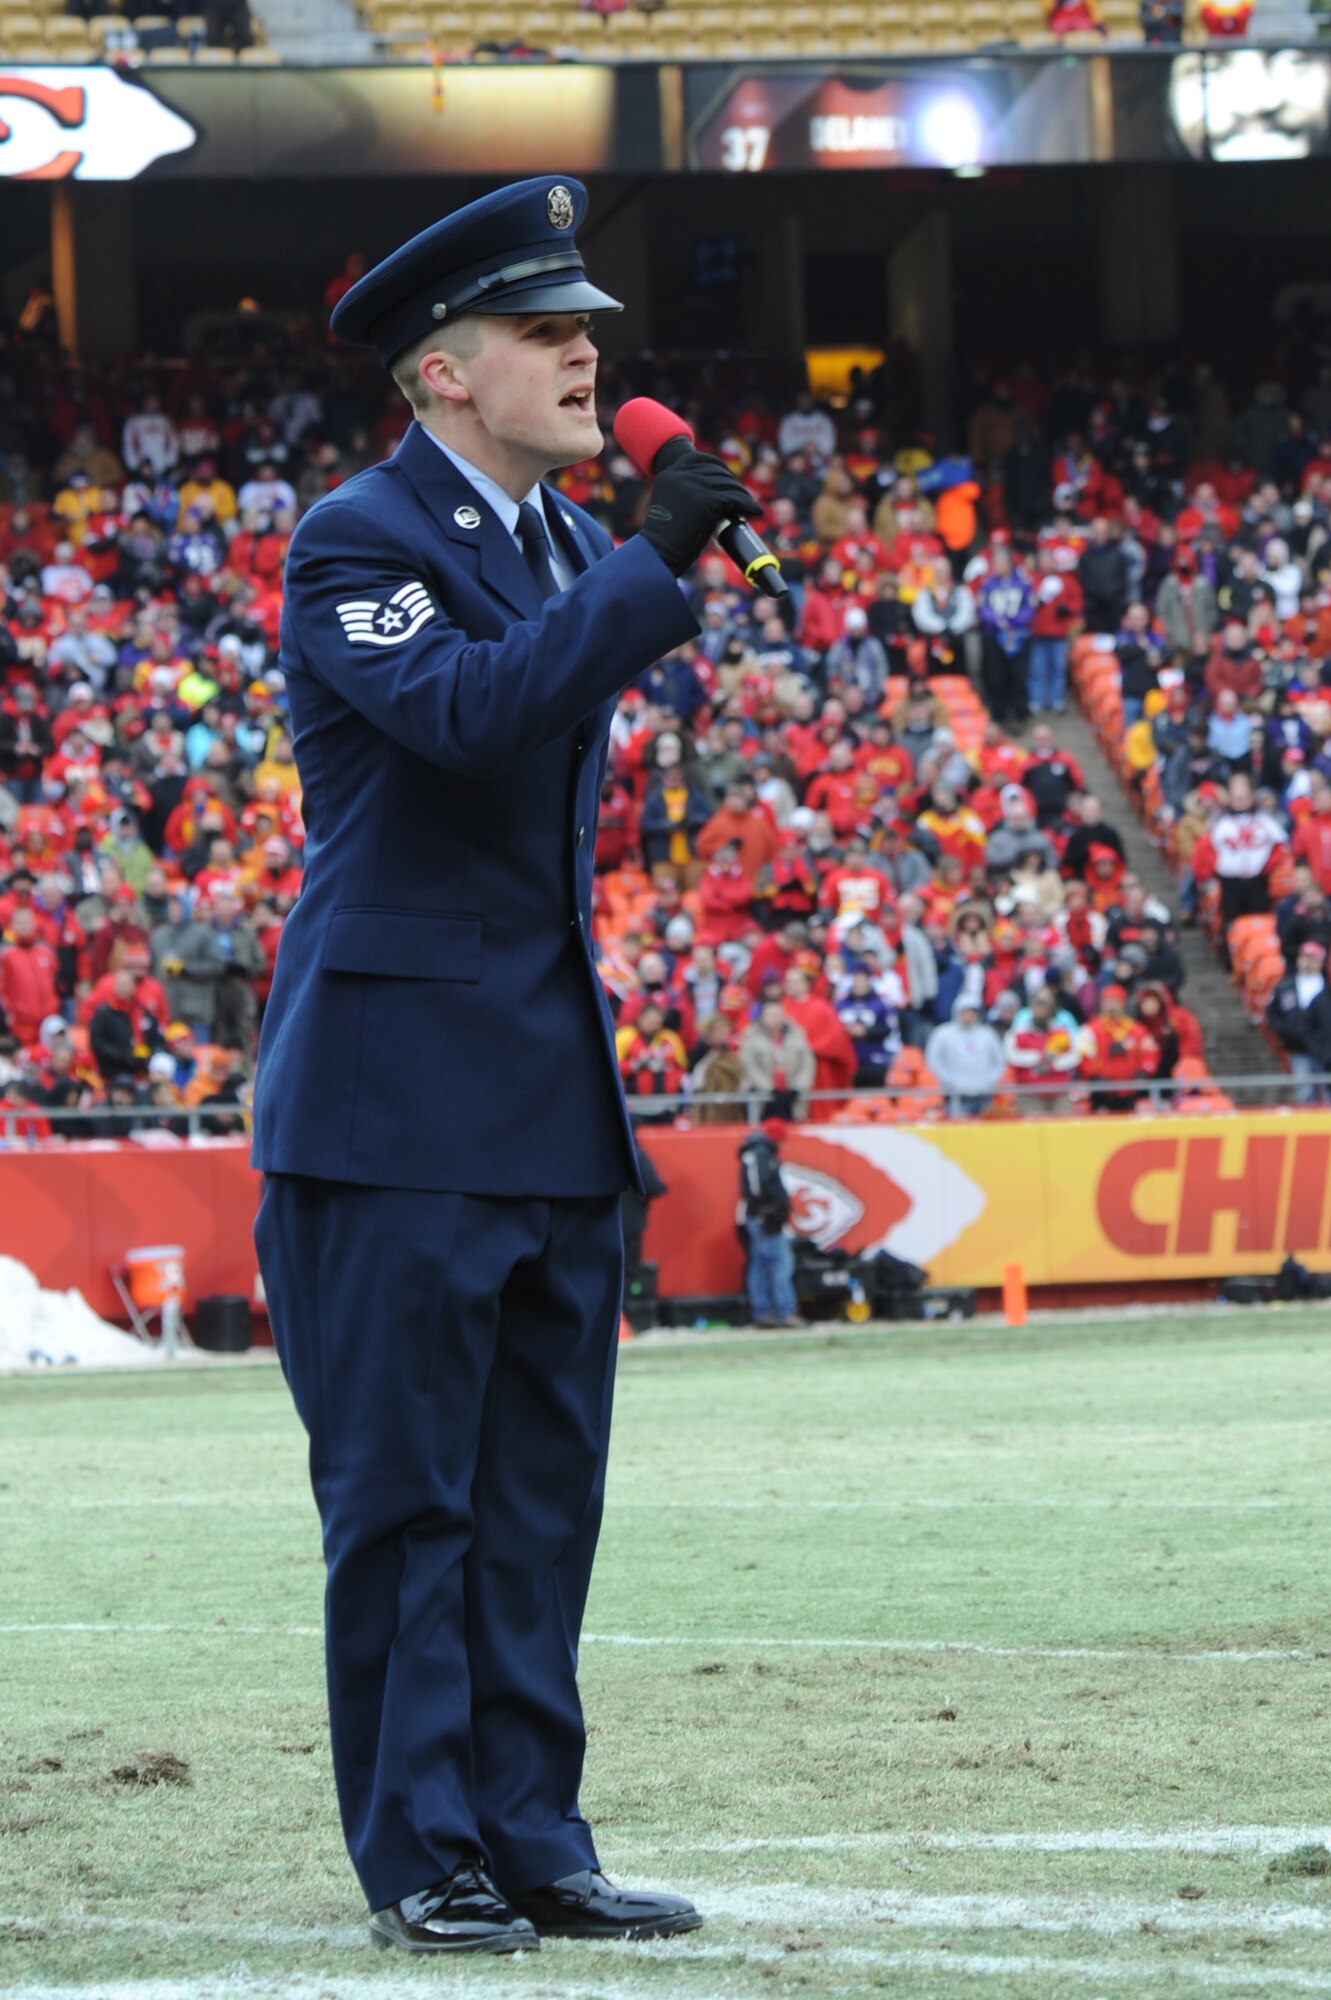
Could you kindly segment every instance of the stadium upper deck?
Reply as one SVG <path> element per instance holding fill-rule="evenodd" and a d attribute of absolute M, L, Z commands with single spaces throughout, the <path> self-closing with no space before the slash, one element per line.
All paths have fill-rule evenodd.
<path fill-rule="evenodd" d="M 312 10 L 300 0 L 273 0 L 263 19 L 249 9 L 253 43 L 233 31 L 244 0 L 215 0 L 209 14 L 149 5 L 125 13 L 101 10 L 100 0 L 0 0 L 0 59 L 24 65 L 83 65 L 103 60 L 166 65 L 273 65 L 292 58 L 308 61 L 438 61 L 493 60 L 526 52 L 593 61 L 655 61 L 919 55 L 996 47 L 1127 49 L 1151 39 L 1198 44 L 1247 38 L 1291 47 L 1316 41 L 1325 17 L 1299 0 L 1218 0 L 1062 0 L 831 0 L 752 0 L 722 8 L 712 0 L 650 0 L 647 6 L 607 0 L 594 4 L 456 0 L 450 5 L 404 5 L 401 0 L 368 0 L 358 9 L 337 0 Z M 1147 12 L 1167 26 L 1164 35 L 1144 32 Z"/>

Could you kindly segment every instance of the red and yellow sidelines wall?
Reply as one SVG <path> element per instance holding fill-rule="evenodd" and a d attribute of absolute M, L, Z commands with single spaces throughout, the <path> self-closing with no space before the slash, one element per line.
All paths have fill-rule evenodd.
<path fill-rule="evenodd" d="M 1290 1251 L 1312 1268 L 1331 1269 L 1331 1113 L 1288 1111 L 1224 1117 L 1099 1118 L 908 1127 L 795 1128 L 782 1154 L 795 1190 L 796 1225 L 819 1241 L 861 1251 L 882 1246 L 928 1268 L 935 1283 L 999 1286 L 1005 1264 L 1020 1261 L 1030 1284 L 1143 1283 L 1273 1271 Z M 740 1269 L 735 1234 L 737 1132 L 707 1132 L 649 1132 L 645 1139 L 670 1193 L 653 1207 L 646 1252 L 659 1260 L 663 1293 L 728 1290 Z"/>
<path fill-rule="evenodd" d="M 935 1282 L 995 1286 L 1008 1262 L 1020 1261 L 1030 1284 L 1143 1283 L 1273 1271 L 1290 1251 L 1314 1269 L 1331 1268 L 1331 1111 L 1286 1111 L 1207 1118 L 1108 1118 L 904 1127 L 794 1127 L 784 1153 L 799 1229 L 819 1242 L 862 1251 L 882 1246 L 928 1268 Z M 79 1286 L 95 1309 L 114 1317 L 120 1311 L 107 1271 L 130 1247 L 166 1241 L 185 1245 L 189 1298 L 212 1292 L 252 1293 L 256 1271 L 251 1232 L 259 1185 L 242 1141 L 165 1151 L 109 1143 L 0 1151 L 0 1253 L 22 1258 L 48 1287 Z M 645 1251 L 660 1264 L 661 1290 L 668 1295 L 732 1291 L 739 1285 L 736 1154 L 743 1127 L 648 1130 L 643 1137 L 669 1191 L 652 1209 Z"/>
<path fill-rule="evenodd" d="M 122 1141 L 13 1148 L 0 1153 L 0 1253 L 22 1260 L 48 1289 L 79 1288 L 95 1311 L 122 1321 L 125 1313 L 110 1282 L 109 1269 L 130 1247 L 179 1242 L 186 1250 L 187 1305 L 200 1295 L 237 1292 L 252 1297 L 256 1265 L 251 1233 L 261 1182 L 250 1168 L 246 1141 L 222 1141 L 158 1151 Z"/>

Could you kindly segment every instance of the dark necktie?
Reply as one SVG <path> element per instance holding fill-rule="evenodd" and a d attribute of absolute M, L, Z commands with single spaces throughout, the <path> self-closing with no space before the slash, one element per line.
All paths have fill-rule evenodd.
<path fill-rule="evenodd" d="M 517 531 L 524 559 L 543 601 L 560 593 L 560 586 L 553 571 L 550 547 L 541 511 L 532 503 L 524 502 L 519 505 Z"/>

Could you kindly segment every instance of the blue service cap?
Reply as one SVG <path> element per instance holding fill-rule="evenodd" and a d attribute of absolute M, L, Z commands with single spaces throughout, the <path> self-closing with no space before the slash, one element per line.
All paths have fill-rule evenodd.
<path fill-rule="evenodd" d="M 415 236 L 361 278 L 338 302 L 331 316 L 332 331 L 349 343 L 374 346 L 386 365 L 416 339 L 468 313 L 515 315 L 554 311 L 576 313 L 622 309 L 622 304 L 589 283 L 574 237 L 587 208 L 587 193 L 580 181 L 546 175 L 510 185 L 469 204 Z"/>

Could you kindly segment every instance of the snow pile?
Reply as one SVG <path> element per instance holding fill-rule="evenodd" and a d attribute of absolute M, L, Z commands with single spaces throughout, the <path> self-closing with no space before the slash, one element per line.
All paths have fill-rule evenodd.
<path fill-rule="evenodd" d="M 33 1273 L 15 1259 L 0 1256 L 0 1371 L 76 1363 L 88 1366 L 119 1366 L 159 1360 L 160 1351 L 98 1318 L 77 1289 L 65 1292 L 43 1291 Z"/>

